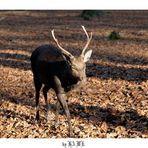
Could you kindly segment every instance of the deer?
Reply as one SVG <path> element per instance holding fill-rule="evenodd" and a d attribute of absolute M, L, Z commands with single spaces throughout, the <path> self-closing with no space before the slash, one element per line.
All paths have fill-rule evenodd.
<path fill-rule="evenodd" d="M 67 97 L 67 93 L 72 90 L 84 85 L 86 82 L 86 62 L 88 62 L 92 54 L 92 50 L 91 49 L 86 52 L 86 50 L 88 47 L 92 38 L 92 31 L 89 35 L 84 26 L 81 26 L 87 38 L 87 40 L 86 44 L 81 53 L 79 56 L 75 56 L 61 46 L 57 38 L 55 37 L 54 30 L 55 29 L 51 30 L 51 34 L 57 46 L 56 48 L 53 44 L 42 45 L 38 47 L 33 51 L 30 60 L 31 58 L 31 68 L 32 70 L 35 89 L 35 102 L 36 112 L 36 116 L 35 118 L 38 122 L 40 118 L 39 113 L 39 103 L 40 91 L 43 84 L 43 90 L 42 88 L 44 98 L 45 100 L 47 111 L 47 119 L 49 116 L 48 114 L 49 110 L 49 106 L 47 96 L 49 89 L 53 89 L 55 93 L 57 98 L 55 116 L 55 125 L 58 121 L 58 116 L 60 109 L 60 107 L 62 107 L 66 115 L 68 123 L 69 131 L 69 136 L 72 137 L 74 136 L 71 121 L 70 113 L 67 102 L 66 103 Z"/>

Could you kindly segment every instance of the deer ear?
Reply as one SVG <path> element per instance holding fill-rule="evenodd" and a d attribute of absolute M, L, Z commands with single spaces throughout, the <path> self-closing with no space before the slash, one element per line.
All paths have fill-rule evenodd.
<path fill-rule="evenodd" d="M 86 52 L 84 56 L 84 62 L 87 62 L 90 58 L 92 54 L 92 50 L 90 50 Z"/>

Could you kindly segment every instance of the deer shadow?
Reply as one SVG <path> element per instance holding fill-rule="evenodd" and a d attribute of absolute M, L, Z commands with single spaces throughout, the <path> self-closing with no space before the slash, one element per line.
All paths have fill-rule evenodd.
<path fill-rule="evenodd" d="M 85 107 L 79 104 L 70 104 L 69 106 L 71 113 L 72 116 L 77 116 L 82 119 L 86 121 L 86 122 L 88 121 L 94 124 L 95 125 L 93 126 L 98 125 L 102 122 L 106 122 L 109 126 L 113 126 L 115 128 L 118 126 L 122 126 L 126 128 L 127 131 L 129 129 L 133 131 L 138 131 L 142 133 L 148 134 L 148 119 L 146 116 L 138 115 L 137 111 L 132 109 L 126 111 L 121 112 L 109 107 L 110 108 L 104 108 L 97 106 L 89 106 Z M 86 114 L 85 109 L 87 109 L 87 113 Z"/>

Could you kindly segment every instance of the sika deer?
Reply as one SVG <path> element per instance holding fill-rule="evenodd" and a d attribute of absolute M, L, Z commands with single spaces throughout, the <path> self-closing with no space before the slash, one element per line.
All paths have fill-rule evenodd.
<path fill-rule="evenodd" d="M 47 93 L 50 88 L 52 88 L 55 92 L 57 97 L 56 110 L 56 118 L 55 122 L 57 122 L 58 118 L 58 114 L 60 107 L 61 106 L 62 106 L 66 114 L 68 122 L 69 128 L 69 133 L 71 137 L 73 134 L 73 132 L 70 119 L 70 114 L 66 100 L 66 93 L 71 90 L 83 84 L 86 80 L 86 72 L 85 74 L 86 65 L 85 63 L 90 59 L 92 52 L 92 50 L 90 50 L 85 53 L 86 50 L 92 38 L 92 31 L 89 37 L 88 33 L 83 25 L 82 28 L 84 31 L 87 37 L 87 42 L 80 56 L 77 57 L 72 55 L 71 53 L 67 51 L 63 48 L 60 45 L 54 34 L 54 30 L 51 31 L 52 36 L 58 47 L 59 48 L 57 48 L 52 45 L 45 45 L 41 46 L 34 50 L 31 56 L 31 65 L 33 74 L 34 82 L 36 93 L 36 120 L 39 120 L 39 101 L 40 91 L 42 84 L 44 84 L 43 91 L 43 93 L 45 100 L 47 108 L 47 117 L 48 115 L 49 106 L 48 104 L 47 97 Z"/>

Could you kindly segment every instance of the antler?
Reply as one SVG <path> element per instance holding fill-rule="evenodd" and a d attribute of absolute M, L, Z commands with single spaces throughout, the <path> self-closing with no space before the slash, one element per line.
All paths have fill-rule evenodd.
<path fill-rule="evenodd" d="M 56 43 L 61 50 L 63 54 L 67 55 L 68 57 L 73 58 L 73 55 L 60 46 L 59 42 L 58 41 L 55 37 L 54 32 L 54 28 L 51 32 L 53 38 Z"/>
<path fill-rule="evenodd" d="M 85 51 L 87 48 L 92 38 L 92 31 L 89 38 L 89 36 L 84 26 L 81 26 L 85 33 L 87 37 L 87 42 L 83 50 L 82 51 L 81 56 L 84 56 Z"/>

